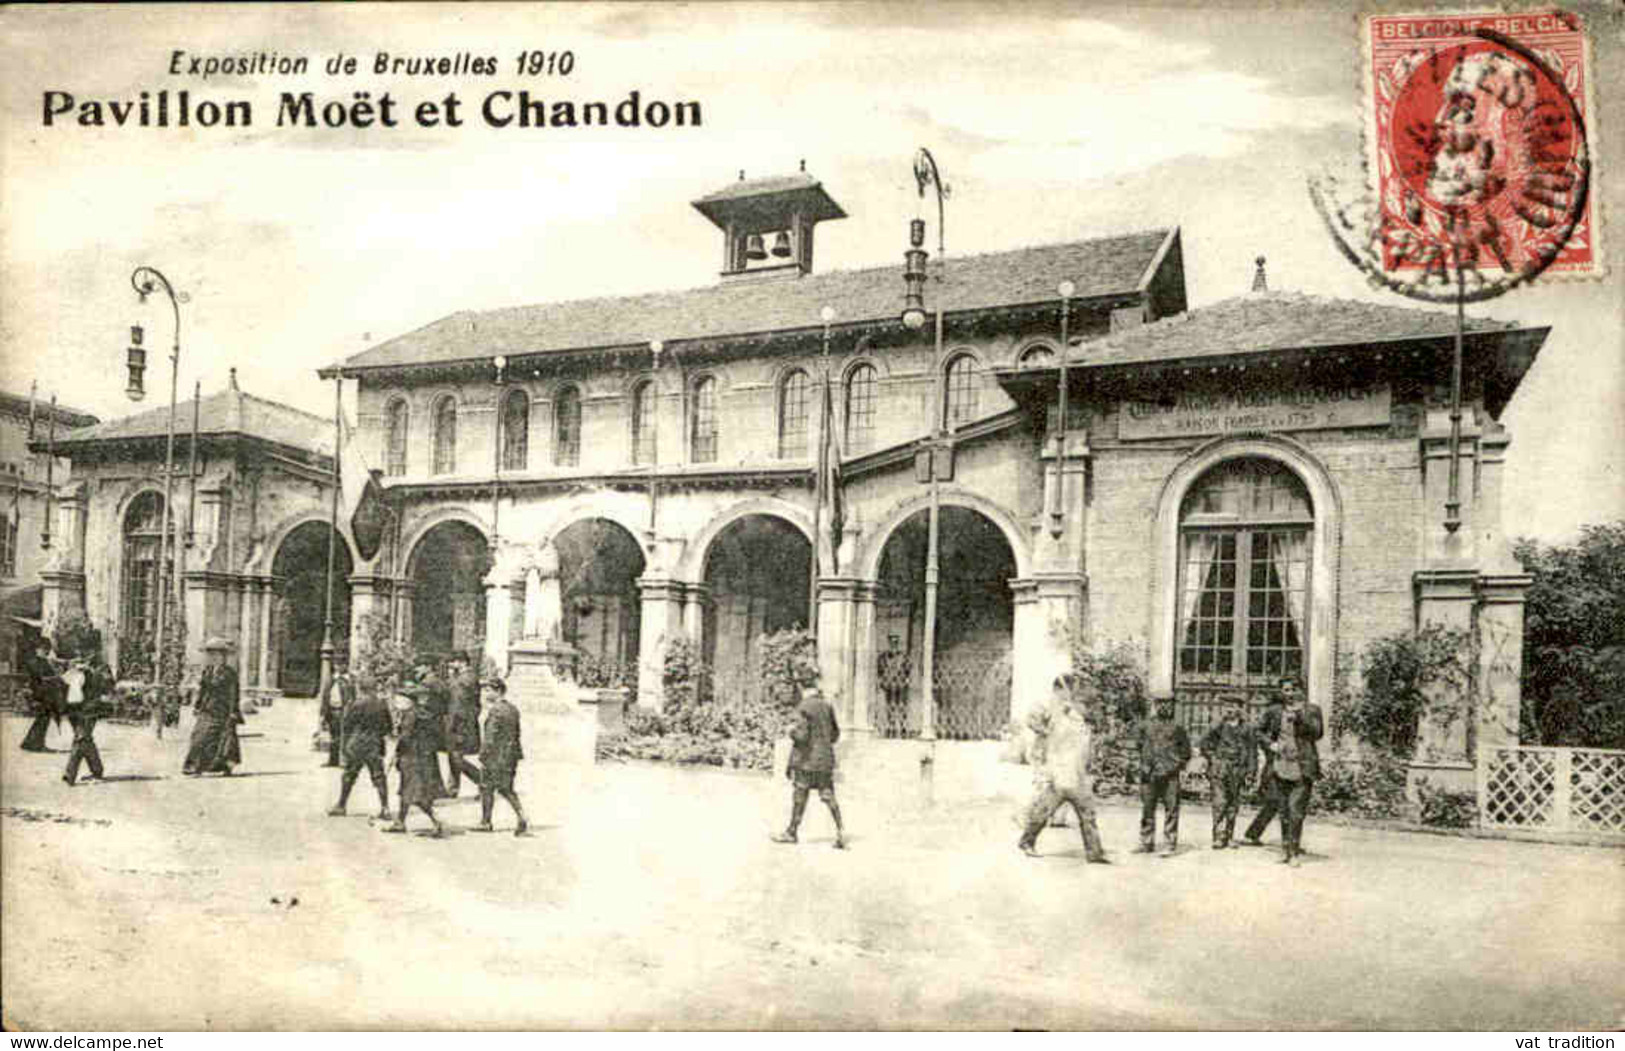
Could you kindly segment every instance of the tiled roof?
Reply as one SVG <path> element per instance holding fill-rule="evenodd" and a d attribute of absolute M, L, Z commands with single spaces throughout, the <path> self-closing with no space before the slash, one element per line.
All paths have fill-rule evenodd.
<path fill-rule="evenodd" d="M 198 402 L 199 435 L 240 434 L 324 454 L 330 453 L 332 422 L 286 405 L 247 394 L 233 385 L 217 393 L 205 396 Z M 139 413 L 75 430 L 58 437 L 58 445 L 148 437 L 161 437 L 167 434 L 169 410 L 166 404 Z M 176 436 L 182 439 L 192 431 L 193 400 L 177 403 L 175 414 Z"/>
<path fill-rule="evenodd" d="M 80 427 L 97 422 L 98 417 L 91 413 L 59 403 L 55 407 L 55 415 L 59 426 Z M 30 410 L 30 400 L 28 396 L 0 390 L 0 410 L 26 418 Z M 36 395 L 34 399 L 34 414 L 37 421 L 42 422 L 49 420 L 52 409 L 49 394 L 42 398 Z"/>
<path fill-rule="evenodd" d="M 1456 322 L 1454 312 L 1440 312 L 1285 292 L 1265 292 L 1242 295 L 1134 328 L 1085 344 L 1080 354 L 1084 366 L 1106 366 L 1311 347 L 1345 345 L 1454 335 Z M 1465 329 L 1469 332 L 1504 331 L 1519 327 L 1514 324 L 1467 316 Z"/>
<path fill-rule="evenodd" d="M 580 300 L 479 312 L 460 312 L 347 358 L 343 368 L 354 369 L 452 362 L 522 354 L 637 345 L 657 338 L 668 342 L 817 327 L 821 307 L 834 306 L 839 324 L 897 319 L 901 312 L 904 290 L 901 259 L 896 265 L 777 279 L 739 281 L 686 290 Z M 950 312 L 1053 301 L 1060 280 L 1072 279 L 1081 298 L 1136 292 L 1163 244 L 1178 234 L 1175 228 L 972 256 L 948 256 L 942 301 Z M 927 308 L 935 309 L 935 281 L 927 285 Z"/>
<path fill-rule="evenodd" d="M 719 201 L 753 197 L 774 193 L 817 188 L 821 184 L 810 175 L 803 173 L 766 177 L 737 181 L 719 190 L 702 196 L 695 201 L 695 205 Z"/>

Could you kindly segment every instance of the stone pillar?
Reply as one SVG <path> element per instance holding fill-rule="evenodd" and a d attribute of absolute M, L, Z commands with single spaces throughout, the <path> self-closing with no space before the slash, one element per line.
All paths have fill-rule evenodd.
<path fill-rule="evenodd" d="M 511 580 L 499 577 L 494 569 L 484 580 L 486 595 L 485 655 L 505 674 L 509 666 L 508 660 L 512 629 L 514 606 Z"/>
<path fill-rule="evenodd" d="M 1044 572 L 1010 581 L 1015 603 L 1012 649 L 1012 719 L 1021 723 L 1030 712 L 1046 703 L 1050 684 L 1057 675 L 1070 670 L 1072 645 L 1075 637 L 1081 638 L 1085 579 L 1082 573 Z"/>
<path fill-rule="evenodd" d="M 1427 409 L 1424 427 L 1419 439 L 1423 476 L 1423 565 L 1431 569 L 1457 568 L 1476 565 L 1481 557 L 1479 531 L 1484 524 L 1494 528 L 1493 515 L 1490 522 L 1480 522 L 1481 515 L 1476 464 L 1480 431 L 1473 407 L 1464 406 L 1461 439 L 1458 450 L 1459 488 L 1461 526 L 1454 534 L 1444 528 L 1448 490 L 1450 429 L 1447 410 L 1433 408 Z"/>
<path fill-rule="evenodd" d="M 851 724 L 853 720 L 853 707 L 856 642 L 854 635 L 855 621 L 855 596 L 862 582 L 854 578 L 842 577 L 821 577 L 817 584 L 818 622 L 817 645 L 820 680 L 826 700 L 835 708 L 843 724 Z"/>
<path fill-rule="evenodd" d="M 704 646 L 704 613 L 711 600 L 711 587 L 705 584 L 689 584 L 686 589 L 686 598 L 683 617 L 683 631 L 697 649 Z"/>
<path fill-rule="evenodd" d="M 1472 759 L 1476 760 L 1477 750 L 1488 745 L 1518 744 L 1521 715 L 1521 676 L 1523 665 L 1524 608 L 1528 590 L 1533 581 L 1532 575 L 1520 574 L 1481 575 L 1478 582 L 1479 700 L 1478 717 L 1475 721 Z"/>
<path fill-rule="evenodd" d="M 186 611 L 185 620 L 188 631 L 188 651 L 185 658 L 188 663 L 201 665 L 207 659 L 201 648 L 208 638 L 215 635 L 230 637 L 232 628 L 229 615 L 229 587 L 231 580 L 227 574 L 198 570 L 184 573 Z"/>
<path fill-rule="evenodd" d="M 257 649 L 259 676 L 258 686 L 265 689 L 275 689 L 279 684 L 275 659 L 272 627 L 275 616 L 275 608 L 280 599 L 280 586 L 276 578 L 266 577 L 260 581 L 262 587 L 258 628 L 259 635 Z"/>
<path fill-rule="evenodd" d="M 874 733 L 873 713 L 880 705 L 877 695 L 876 596 L 877 584 L 872 581 L 857 581 L 852 594 L 852 635 L 854 646 L 852 687 L 851 730 L 860 733 Z"/>
<path fill-rule="evenodd" d="M 242 592 L 242 609 L 239 631 L 238 651 L 242 661 L 241 685 L 256 687 L 263 685 L 260 672 L 258 643 L 260 635 L 260 620 L 264 597 L 263 580 L 259 578 L 246 576 L 239 579 L 238 585 Z"/>
<path fill-rule="evenodd" d="M 669 641 L 680 636 L 683 630 L 684 594 L 687 586 L 675 579 L 645 577 L 638 581 L 641 596 L 640 613 L 639 694 L 637 700 L 639 706 L 658 711 L 664 705 L 664 689 L 662 678 L 665 648 Z"/>
<path fill-rule="evenodd" d="M 393 582 L 389 577 L 370 573 L 355 573 L 347 578 L 351 593 L 349 635 L 352 661 L 367 640 L 366 621 L 369 616 L 375 620 L 381 620 L 387 625 L 392 625 L 393 615 Z"/>
<path fill-rule="evenodd" d="M 56 502 L 55 551 L 42 573 L 42 621 L 48 634 L 63 617 L 86 612 L 86 591 L 85 560 L 87 516 L 85 489 L 81 483 L 67 486 Z"/>
<path fill-rule="evenodd" d="M 395 640 L 403 645 L 410 647 L 413 636 L 414 600 L 417 583 L 406 579 L 400 579 L 395 582 L 394 596 L 396 605 L 395 628 Z"/>
<path fill-rule="evenodd" d="M 1472 569 L 1424 569 L 1414 575 L 1418 626 L 1435 624 L 1470 634 L 1475 630 L 1475 616 L 1477 571 Z M 1410 765 L 1413 787 L 1416 776 L 1427 776 L 1431 782 L 1457 788 L 1472 785 L 1472 765 L 1469 750 L 1469 717 L 1459 718 L 1447 727 L 1440 727 L 1425 713 L 1418 728 L 1417 749 Z M 1442 703 L 1462 704 L 1469 699 L 1460 697 L 1439 697 Z"/>

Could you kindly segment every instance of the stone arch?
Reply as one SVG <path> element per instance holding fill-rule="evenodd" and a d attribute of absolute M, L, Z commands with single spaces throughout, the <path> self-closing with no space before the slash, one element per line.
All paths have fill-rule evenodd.
<path fill-rule="evenodd" d="M 1215 438 L 1189 453 L 1162 483 L 1151 528 L 1151 610 L 1149 652 L 1149 686 L 1154 696 L 1172 695 L 1180 507 L 1188 490 L 1210 469 L 1232 459 L 1260 458 L 1278 462 L 1293 472 L 1307 489 L 1314 512 L 1313 542 L 1310 560 L 1309 643 L 1305 654 L 1307 691 L 1311 702 L 1327 706 L 1333 697 L 1343 512 L 1340 493 L 1329 471 L 1307 446 L 1282 434 L 1246 433 Z"/>
<path fill-rule="evenodd" d="M 641 540 L 648 528 L 648 494 L 636 492 L 616 492 L 606 491 L 571 499 L 559 507 L 535 535 L 536 544 L 549 543 L 566 529 L 579 522 L 597 518 L 605 519 L 623 527 L 633 538 Z"/>
<path fill-rule="evenodd" d="M 330 524 L 330 514 L 317 510 L 294 513 L 287 517 L 270 532 L 260 552 L 261 566 L 244 567 L 248 571 L 269 573 L 277 555 L 286 539 L 299 527 L 311 522 L 319 522 L 324 525 Z M 357 567 L 367 564 L 360 557 L 353 540 L 341 520 L 337 531 L 346 546 L 352 565 Z"/>
<path fill-rule="evenodd" d="M 459 521 L 471 526 L 489 541 L 490 529 L 487 521 L 480 515 L 464 507 L 449 507 L 435 510 L 413 525 L 412 531 L 403 541 L 402 550 L 407 552 L 402 564 L 406 576 L 410 577 L 422 540 L 434 527 L 449 521 Z"/>
<path fill-rule="evenodd" d="M 357 563 L 349 542 L 341 530 L 332 530 L 328 516 L 307 513 L 280 530 L 275 543 L 268 546 L 269 570 L 279 582 L 278 599 L 281 610 L 272 622 L 271 663 L 278 687 L 295 695 L 314 696 L 321 680 L 321 643 L 325 633 L 328 538 L 336 532 L 342 543 L 342 553 L 335 559 L 333 587 L 333 641 L 339 654 L 347 652 L 350 628 L 350 592 L 348 578 Z M 303 553 L 304 557 L 294 561 L 294 555 Z"/>
<path fill-rule="evenodd" d="M 1010 547 L 1015 559 L 1018 577 L 1025 578 L 1031 575 L 1032 557 L 1028 538 L 1015 516 L 996 503 L 968 489 L 957 486 L 943 486 L 940 491 L 941 506 L 957 506 L 979 512 L 999 527 Z M 892 533 L 914 514 L 929 507 L 930 495 L 926 492 L 900 502 L 889 511 L 869 537 L 856 563 L 856 575 L 865 580 L 876 581 L 883 550 Z"/>
<path fill-rule="evenodd" d="M 783 519 L 795 527 L 812 543 L 813 527 L 810 515 L 795 504 L 777 498 L 761 497 L 742 501 L 732 504 L 711 518 L 688 542 L 674 573 L 675 578 L 691 584 L 703 584 L 706 561 L 711 545 L 729 526 L 742 519 L 754 515 L 765 515 Z M 827 542 L 819 546 L 822 554 L 827 555 Z"/>

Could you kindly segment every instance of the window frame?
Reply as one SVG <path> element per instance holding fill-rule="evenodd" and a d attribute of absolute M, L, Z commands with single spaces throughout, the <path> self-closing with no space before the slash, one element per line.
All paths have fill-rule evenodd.
<path fill-rule="evenodd" d="M 457 438 L 459 407 L 455 395 L 448 393 L 435 398 L 431 413 L 431 475 L 455 475 L 457 471 Z"/>
<path fill-rule="evenodd" d="M 879 375 L 879 368 L 870 361 L 860 361 L 849 368 L 843 384 L 842 429 L 845 446 L 844 452 L 848 455 L 869 451 L 874 448 L 876 437 L 875 419 L 877 414 Z M 861 411 L 854 415 L 854 395 L 860 388 L 864 391 Z M 860 420 L 862 425 L 855 427 L 854 422 Z"/>
<path fill-rule="evenodd" d="M 782 460 L 808 458 L 811 436 L 812 386 L 811 375 L 807 370 L 797 367 L 785 373 L 778 384 L 778 441 L 777 446 L 778 458 Z M 792 416 L 790 396 L 793 384 L 798 390 L 796 405 L 798 411 Z M 800 424 L 792 428 L 792 423 Z M 791 444 L 797 442 L 798 448 Z M 792 437 L 799 434 L 799 439 Z"/>
<path fill-rule="evenodd" d="M 573 384 L 560 387 L 553 398 L 553 462 L 555 466 L 568 467 L 578 467 L 580 463 L 584 410 L 582 393 L 579 386 Z M 566 406 L 570 407 L 569 411 L 564 411 Z"/>
<path fill-rule="evenodd" d="M 384 427 L 385 475 L 391 477 L 404 476 L 408 472 L 411 412 L 409 400 L 403 395 L 395 395 L 386 402 L 384 416 Z M 397 418 L 399 423 L 397 440 Z"/>
<path fill-rule="evenodd" d="M 717 461 L 719 452 L 719 424 L 717 409 L 719 383 L 715 376 L 707 374 L 697 377 L 692 384 L 689 433 L 690 457 L 692 463 L 713 463 Z"/>
<path fill-rule="evenodd" d="M 499 462 L 503 471 L 524 471 L 528 469 L 529 432 L 532 402 L 528 391 L 517 387 L 505 392 L 498 407 Z M 510 407 L 516 399 L 523 400 L 523 413 L 519 416 L 517 429 L 511 426 L 515 422 L 512 417 Z"/>
<path fill-rule="evenodd" d="M 982 370 L 981 363 L 972 352 L 960 352 L 951 355 L 944 365 L 942 418 L 945 430 L 952 431 L 961 425 L 973 422 L 977 419 L 980 409 L 981 377 Z M 966 377 L 956 387 L 956 376 Z M 957 406 L 963 406 L 964 412 L 956 412 Z"/>

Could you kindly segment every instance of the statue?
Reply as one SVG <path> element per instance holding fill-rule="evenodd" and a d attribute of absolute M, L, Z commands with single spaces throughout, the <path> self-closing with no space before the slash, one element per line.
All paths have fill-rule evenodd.
<path fill-rule="evenodd" d="M 556 641 L 562 622 L 562 600 L 559 576 L 559 560 L 557 551 L 549 541 L 535 550 L 526 568 L 523 638 Z"/>

